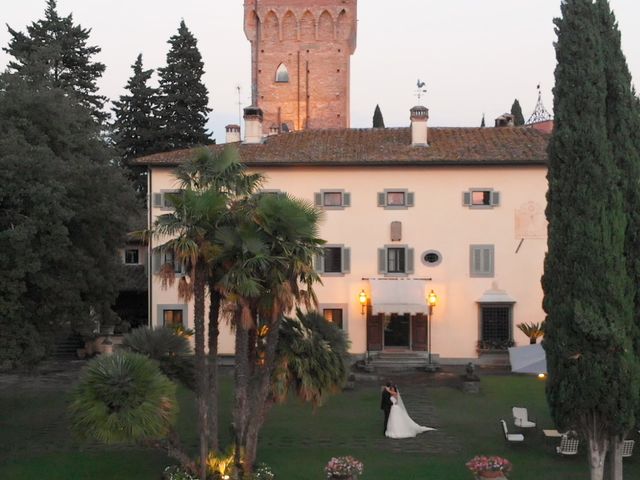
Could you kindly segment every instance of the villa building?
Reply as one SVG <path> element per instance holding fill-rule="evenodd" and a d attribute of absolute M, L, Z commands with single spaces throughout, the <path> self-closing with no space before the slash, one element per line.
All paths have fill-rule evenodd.
<path fill-rule="evenodd" d="M 316 289 L 320 312 L 348 332 L 353 355 L 364 356 L 379 352 L 427 352 L 444 363 L 476 362 L 483 352 L 505 348 L 510 342 L 529 343 L 516 324 L 543 321 L 541 278 L 546 245 L 545 193 L 548 133 L 535 128 L 504 126 L 493 128 L 429 128 L 429 110 L 421 105 L 408 110 L 407 128 L 349 129 L 349 58 L 355 48 L 356 0 L 247 0 L 244 26 L 253 50 L 254 105 L 245 109 L 244 139 L 237 124 L 227 126 L 227 142 L 237 144 L 243 161 L 251 170 L 266 175 L 265 191 L 284 192 L 314 203 L 325 212 L 319 235 L 328 242 L 315 265 L 323 281 Z M 182 150 L 143 157 L 137 162 L 148 166 L 149 223 L 169 209 L 165 195 L 177 189 L 174 168 L 194 156 L 194 151 Z M 175 262 L 152 254 L 149 281 L 149 323 L 153 327 L 178 323 L 193 327 L 193 308 L 179 299 L 177 289 L 163 289 L 158 274 L 160 265 Z M 229 329 L 222 329 L 219 353 L 233 355 L 233 338 Z M 438 303 L 430 309 L 426 301 L 432 291 Z M 213 145 L 207 148 L 220 152 L 224 145 Z"/>

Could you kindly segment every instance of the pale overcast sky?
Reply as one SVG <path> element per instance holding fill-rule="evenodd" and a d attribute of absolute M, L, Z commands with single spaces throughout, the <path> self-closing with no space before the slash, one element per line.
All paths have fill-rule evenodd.
<path fill-rule="evenodd" d="M 414 95 L 417 77 L 426 82 L 428 91 L 423 103 L 430 108 L 430 124 L 437 126 L 479 126 L 484 111 L 489 126 L 495 117 L 509 110 L 514 98 L 519 98 L 526 119 L 533 110 L 537 98 L 536 85 L 541 82 L 544 103 L 551 111 L 555 62 L 553 17 L 560 15 L 559 0 L 359 0 L 358 47 L 352 59 L 351 95 L 352 127 L 370 127 L 375 104 L 379 103 L 387 126 L 407 126 L 410 108 L 418 102 Z M 204 81 L 210 92 L 210 105 L 213 109 L 210 126 L 219 142 L 224 140 L 224 125 L 238 122 L 238 99 L 236 86 L 241 85 L 243 107 L 250 102 L 250 46 L 243 33 L 243 0 L 57 0 L 60 14 L 73 13 L 75 22 L 92 29 L 90 44 L 100 46 L 103 52 L 96 58 L 107 65 L 107 69 L 100 83 L 102 93 L 112 99 L 120 96 L 131 73 L 130 67 L 139 52 L 143 54 L 145 67 L 157 69 L 165 64 L 168 38 L 175 33 L 182 18 L 198 39 L 206 70 Z M 636 86 L 640 88 L 640 0 L 609 0 L 620 23 L 624 49 Z M 0 46 L 6 46 L 9 38 L 5 24 L 22 31 L 28 23 L 43 17 L 45 0 L 0 0 Z M 6 66 L 9 57 L 0 51 L 0 70 Z"/>

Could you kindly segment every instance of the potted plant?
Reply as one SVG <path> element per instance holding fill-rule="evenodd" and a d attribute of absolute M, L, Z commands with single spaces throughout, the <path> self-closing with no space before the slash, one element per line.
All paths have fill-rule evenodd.
<path fill-rule="evenodd" d="M 475 456 L 466 463 L 466 467 L 478 478 L 506 478 L 506 474 L 510 472 L 512 468 L 512 464 L 507 460 L 498 456 Z"/>
<path fill-rule="evenodd" d="M 529 338 L 530 344 L 537 344 L 537 339 L 544 335 L 544 322 L 540 323 L 535 323 L 523 323 L 517 324 L 517 328 L 521 330 Z"/>
<path fill-rule="evenodd" d="M 332 457 L 325 467 L 326 478 L 333 480 L 357 480 L 358 476 L 363 473 L 363 464 L 358 460 L 350 456 L 344 456 L 340 457 Z"/>

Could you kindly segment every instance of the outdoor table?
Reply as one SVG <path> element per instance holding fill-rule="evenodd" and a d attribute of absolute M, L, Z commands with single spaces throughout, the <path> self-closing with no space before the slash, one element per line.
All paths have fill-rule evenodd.
<path fill-rule="evenodd" d="M 558 430 L 554 429 L 543 429 L 543 433 L 545 437 L 550 438 L 559 438 L 563 436 L 563 433 L 560 433 Z"/>

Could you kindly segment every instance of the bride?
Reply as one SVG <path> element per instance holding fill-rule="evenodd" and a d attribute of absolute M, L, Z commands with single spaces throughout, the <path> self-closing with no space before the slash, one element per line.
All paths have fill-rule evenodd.
<path fill-rule="evenodd" d="M 419 425 L 411 419 L 407 412 L 397 387 L 389 387 L 388 390 L 391 395 L 391 399 L 392 405 L 385 434 L 387 437 L 397 439 L 414 437 L 418 434 L 423 432 L 436 430 L 436 429 Z"/>

